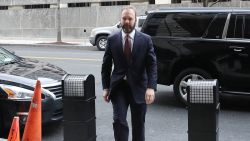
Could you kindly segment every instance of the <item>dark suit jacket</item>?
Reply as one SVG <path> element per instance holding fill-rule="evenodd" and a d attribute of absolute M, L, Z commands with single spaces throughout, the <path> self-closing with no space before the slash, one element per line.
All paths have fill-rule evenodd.
<path fill-rule="evenodd" d="M 103 89 L 110 89 L 110 97 L 112 99 L 113 91 L 118 84 L 123 80 L 125 75 L 127 77 L 127 81 L 131 89 L 133 97 L 137 103 L 145 103 L 145 93 L 147 88 L 152 88 L 156 90 L 157 82 L 157 72 L 156 57 L 153 46 L 151 38 L 147 35 L 138 31 L 135 32 L 135 34 L 132 51 L 132 55 L 131 62 L 127 64 L 124 54 L 123 50 L 122 37 L 122 33 L 121 31 L 108 37 L 107 45 L 103 59 L 102 69 L 101 73 L 102 75 L 102 79 Z M 112 72 L 112 67 L 113 63 L 115 65 Z"/>

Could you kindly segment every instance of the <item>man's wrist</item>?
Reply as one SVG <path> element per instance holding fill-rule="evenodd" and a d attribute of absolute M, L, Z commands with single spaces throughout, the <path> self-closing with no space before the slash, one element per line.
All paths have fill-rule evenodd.
<path fill-rule="evenodd" d="M 147 90 L 155 90 L 152 88 L 147 88 Z"/>

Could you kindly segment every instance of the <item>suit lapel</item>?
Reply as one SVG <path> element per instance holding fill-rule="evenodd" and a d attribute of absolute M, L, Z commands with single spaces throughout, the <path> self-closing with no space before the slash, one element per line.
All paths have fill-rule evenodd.
<path fill-rule="evenodd" d="M 119 32 L 118 37 L 118 41 L 119 41 L 117 46 L 118 50 L 118 52 L 120 55 L 122 59 L 122 61 L 126 62 L 126 61 L 123 49 L 123 46 L 122 39 L 123 41 L 122 36 L 122 32 L 123 31 Z"/>
<path fill-rule="evenodd" d="M 132 56 L 132 63 L 134 58 L 135 57 L 137 56 L 135 56 L 137 51 L 139 47 L 140 37 L 140 36 L 139 32 L 135 31 L 134 42 L 133 43 Z"/>

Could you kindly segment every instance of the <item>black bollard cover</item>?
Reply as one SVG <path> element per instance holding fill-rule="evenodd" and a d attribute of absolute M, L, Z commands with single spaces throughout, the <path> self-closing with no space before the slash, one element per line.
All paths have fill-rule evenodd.
<path fill-rule="evenodd" d="M 218 135 L 219 129 L 218 124 L 219 108 L 218 85 L 217 80 L 213 80 L 199 81 L 195 80 L 197 81 L 188 81 L 187 94 L 188 92 L 188 141 L 218 141 Z"/>
<path fill-rule="evenodd" d="M 63 115 L 64 137 L 64 141 L 96 141 L 96 128 L 95 105 L 95 80 L 93 75 L 80 75 L 68 74 L 63 77 L 62 83 L 63 85 Z"/>

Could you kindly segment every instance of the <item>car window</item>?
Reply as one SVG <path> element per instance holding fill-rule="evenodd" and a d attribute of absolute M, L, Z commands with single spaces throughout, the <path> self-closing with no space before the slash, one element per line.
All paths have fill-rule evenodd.
<path fill-rule="evenodd" d="M 245 21 L 244 25 L 245 27 L 244 34 L 244 38 L 249 39 L 250 39 L 250 15 L 245 15 Z"/>
<path fill-rule="evenodd" d="M 174 24 L 173 22 L 174 27 L 172 30 L 172 36 L 179 37 L 201 37 L 207 28 L 211 20 L 213 19 L 214 15 L 215 14 L 197 13 L 177 13 L 179 14 L 175 14 L 173 17 L 172 16 Z M 169 21 L 171 21 L 170 18 Z"/>
<path fill-rule="evenodd" d="M 214 16 L 214 14 L 200 13 L 159 13 L 161 14 L 156 14 L 152 16 L 149 20 L 147 24 L 144 32 L 152 36 L 162 36 L 183 37 L 201 37 L 207 28 Z"/>
<path fill-rule="evenodd" d="M 240 14 L 232 14 L 229 22 L 229 25 L 227 33 L 227 38 L 237 38 L 242 39 L 240 38 L 250 39 L 250 15 Z"/>
<path fill-rule="evenodd" d="M 217 14 L 211 22 L 204 36 L 203 36 L 204 38 L 217 39 L 221 39 L 222 37 L 223 32 L 227 16 L 227 14 Z"/>
<path fill-rule="evenodd" d="M 138 27 L 142 27 L 143 23 L 144 23 L 145 19 L 140 19 L 139 17 L 138 22 Z"/>
<path fill-rule="evenodd" d="M 149 19 L 148 17 L 147 24 L 146 22 L 144 28 L 143 26 L 144 30 L 144 34 L 145 33 L 151 36 L 156 36 L 156 31 L 158 30 L 160 23 L 164 18 L 165 20 L 166 14 L 167 13 L 160 13 L 154 14 L 150 13 L 152 14 L 148 15 Z"/>
<path fill-rule="evenodd" d="M 1 64 L 6 64 L 18 61 L 20 59 L 18 57 L 12 54 L 6 50 L 2 48 L 0 48 L 0 64 L 3 65 Z"/>

